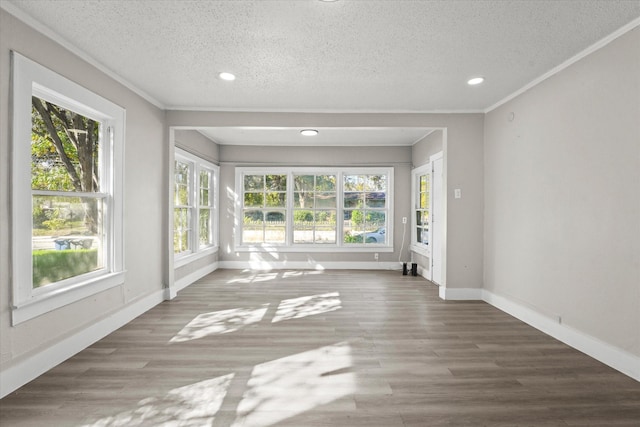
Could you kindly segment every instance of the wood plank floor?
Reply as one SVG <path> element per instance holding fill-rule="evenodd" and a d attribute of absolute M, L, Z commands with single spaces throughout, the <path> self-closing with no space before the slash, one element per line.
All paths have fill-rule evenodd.
<path fill-rule="evenodd" d="M 220 269 L 182 291 L 175 300 L 163 303 L 0 401 L 0 425 L 5 426 L 344 426 L 640 426 L 640 383 L 631 379 L 482 302 L 452 302 L 439 300 L 436 287 L 426 280 L 388 271 L 277 271 L 265 273 Z"/>

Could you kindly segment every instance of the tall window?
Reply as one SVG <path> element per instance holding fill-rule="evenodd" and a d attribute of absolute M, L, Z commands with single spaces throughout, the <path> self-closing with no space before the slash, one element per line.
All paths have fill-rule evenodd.
<path fill-rule="evenodd" d="M 102 192 L 103 183 L 101 165 L 104 154 L 101 138 L 105 134 L 102 123 L 33 95 L 32 99 L 31 162 L 32 217 L 32 282 L 34 289 L 103 268 L 105 264 L 104 236 L 105 214 L 108 209 L 108 193 Z"/>
<path fill-rule="evenodd" d="M 344 243 L 386 243 L 386 218 L 387 208 L 386 204 L 387 188 L 387 175 L 376 174 L 356 175 L 344 175 L 344 217 L 350 221 L 345 224 Z"/>
<path fill-rule="evenodd" d="M 284 244 L 286 240 L 287 184 L 287 174 L 246 174 L 243 179 L 243 243 L 269 243 Z"/>
<path fill-rule="evenodd" d="M 294 209 L 293 213 L 294 243 L 317 244 L 335 244 L 337 231 L 336 223 L 337 209 L 336 175 L 294 174 Z"/>
<path fill-rule="evenodd" d="M 413 207 L 412 220 L 413 225 L 412 234 L 412 249 L 424 255 L 429 255 L 430 251 L 430 225 L 431 221 L 430 212 L 431 180 L 431 175 L 432 171 L 431 162 L 425 165 L 417 168 L 412 171 L 412 203 Z"/>
<path fill-rule="evenodd" d="M 182 149 L 175 148 L 174 175 L 174 251 L 177 260 L 188 261 L 188 256 L 209 251 L 217 247 L 217 200 L 219 167 Z"/>
<path fill-rule="evenodd" d="M 191 175 L 193 175 L 194 163 L 184 160 L 180 160 L 177 155 L 174 168 L 175 173 L 174 192 L 174 252 L 177 254 L 189 252 L 192 245 L 190 240 L 192 227 L 191 227 L 193 207 L 193 191 L 191 191 L 192 182 Z"/>
<path fill-rule="evenodd" d="M 416 240 L 418 244 L 429 245 L 429 229 L 430 221 L 429 217 L 430 203 L 429 201 L 430 197 L 430 179 L 431 175 L 427 173 L 417 176 L 417 193 L 418 199 L 416 205 Z"/>
<path fill-rule="evenodd" d="M 216 213 L 215 208 L 216 183 L 217 177 L 214 171 L 210 169 L 202 167 L 199 172 L 198 210 L 199 238 L 199 250 L 214 245 L 214 222 Z"/>
<path fill-rule="evenodd" d="M 389 189 L 393 174 L 392 168 L 350 168 L 346 169 L 297 167 L 293 168 L 237 168 L 236 180 L 242 203 L 238 211 L 242 221 L 236 245 L 239 250 L 247 249 L 266 244 L 288 248 L 288 250 L 328 250 L 369 247 L 380 249 L 392 249 L 392 241 L 388 232 L 392 209 Z"/>
<path fill-rule="evenodd" d="M 124 119 L 123 109 L 16 53 L 12 53 L 14 71 L 13 100 L 13 165 L 13 261 L 14 271 L 13 282 L 14 324 L 18 323 L 123 282 L 122 227 L 122 162 Z"/>

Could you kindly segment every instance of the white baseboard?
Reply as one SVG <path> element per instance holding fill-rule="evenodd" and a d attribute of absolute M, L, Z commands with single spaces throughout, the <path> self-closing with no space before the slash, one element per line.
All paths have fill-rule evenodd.
<path fill-rule="evenodd" d="M 264 271 L 286 269 L 308 269 L 317 270 L 340 269 L 369 270 L 396 270 L 400 271 L 402 267 L 401 263 L 395 262 L 344 262 L 340 261 L 330 262 L 318 262 L 311 260 L 309 261 L 283 261 L 279 262 L 263 261 L 219 261 L 219 268 L 228 269 L 246 269 Z"/>
<path fill-rule="evenodd" d="M 174 285 L 172 289 L 176 293 L 182 290 L 191 284 L 210 273 L 218 269 L 219 262 L 214 262 L 203 267 L 174 282 Z"/>
<path fill-rule="evenodd" d="M 628 352 L 561 323 L 560 318 L 550 317 L 514 301 L 484 289 L 468 288 L 451 288 L 439 287 L 439 297 L 445 300 L 482 300 L 554 338 L 584 353 L 634 379 L 640 382 L 640 358 Z"/>
<path fill-rule="evenodd" d="M 560 319 L 546 316 L 530 308 L 502 296 L 497 295 L 487 290 L 482 290 L 482 300 L 539 330 L 578 350 L 640 382 L 640 357 L 634 355 L 575 329 L 560 323 Z"/>
<path fill-rule="evenodd" d="M 479 288 L 448 288 L 440 285 L 439 290 L 439 295 L 441 299 L 446 300 L 482 300 L 482 294 L 483 290 Z"/>
<path fill-rule="evenodd" d="M 148 296 L 140 299 L 128 305 L 119 311 L 56 343 L 52 346 L 7 368 L 0 372 L 0 399 L 71 357 L 134 319 L 152 308 L 164 300 L 164 291 L 160 290 Z"/>

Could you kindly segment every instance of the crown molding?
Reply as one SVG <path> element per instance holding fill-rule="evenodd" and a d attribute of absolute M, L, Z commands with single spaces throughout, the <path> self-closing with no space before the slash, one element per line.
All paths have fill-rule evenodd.
<path fill-rule="evenodd" d="M 621 36 L 631 31 L 640 25 L 640 17 L 636 19 L 588 47 L 574 56 L 535 79 L 526 85 L 484 110 L 485 114 L 490 112 L 508 102 L 567 68 L 589 55 L 602 48 Z"/>
<path fill-rule="evenodd" d="M 35 19 L 8 1 L 1 1 L 0 8 L 4 10 L 36 31 L 49 38 L 108 76 L 125 87 L 160 109 L 166 110 L 165 105 L 154 97 L 142 90 L 85 52 L 64 38 L 40 21 Z"/>

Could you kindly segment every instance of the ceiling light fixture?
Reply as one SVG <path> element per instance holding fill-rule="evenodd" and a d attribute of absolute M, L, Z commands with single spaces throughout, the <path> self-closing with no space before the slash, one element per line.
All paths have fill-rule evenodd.
<path fill-rule="evenodd" d="M 300 133 L 304 136 L 314 136 L 318 134 L 318 130 L 312 129 L 305 129 L 300 131 Z"/>
<path fill-rule="evenodd" d="M 473 78 L 472 78 L 467 81 L 468 85 L 476 85 L 480 84 L 484 82 L 484 78 L 482 77 L 475 77 Z"/>
<path fill-rule="evenodd" d="M 222 72 L 220 73 L 219 74 L 219 78 L 226 81 L 231 81 L 235 80 L 236 76 L 234 74 L 227 72 Z"/>

